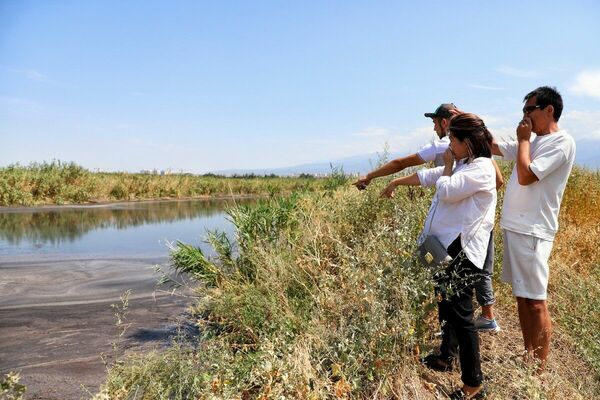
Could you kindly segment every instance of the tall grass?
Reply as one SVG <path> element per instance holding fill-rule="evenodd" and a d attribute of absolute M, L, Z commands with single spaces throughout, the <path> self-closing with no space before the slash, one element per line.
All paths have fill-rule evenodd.
<path fill-rule="evenodd" d="M 181 243 L 171 255 L 174 266 L 200 279 L 202 300 L 194 307 L 203 336 L 198 347 L 188 348 L 185 363 L 194 360 L 197 383 L 188 387 L 185 398 L 208 397 L 226 398 L 267 396 L 295 398 L 372 393 L 390 394 L 398 389 L 398 373 L 407 374 L 413 381 L 417 376 L 412 362 L 413 351 L 426 333 L 425 318 L 432 306 L 430 276 L 416 265 L 412 256 L 413 242 L 429 200 L 422 190 L 398 203 L 379 200 L 377 190 L 362 193 L 336 188 L 336 183 L 348 183 L 337 175 L 328 183 L 330 191 L 268 200 L 254 207 L 241 207 L 230 211 L 231 219 L 238 229 L 236 258 L 228 246 L 217 246 L 219 263 L 207 258 L 196 248 Z M 141 398 L 169 398 L 179 385 L 149 366 L 148 359 L 141 358 L 113 368 L 106 387 L 111 394 L 116 390 L 145 393 Z M 146 384 L 151 372 L 153 381 L 162 380 L 161 388 L 171 387 L 173 391 L 160 393 Z M 163 362 L 161 356 L 153 356 L 157 362 Z M 137 371 L 130 375 L 132 364 Z"/>
<path fill-rule="evenodd" d="M 555 293 L 555 299 L 551 303 L 552 310 L 561 328 L 567 332 L 579 350 L 592 365 L 597 380 L 600 384 L 600 171 L 592 172 L 588 170 L 575 167 L 572 173 L 564 197 L 559 232 L 555 241 L 550 267 L 551 275 L 550 290 Z"/>
<path fill-rule="evenodd" d="M 263 177 L 252 175 L 227 178 L 210 174 L 201 176 L 185 175 L 163 175 L 124 173 L 93 173 L 74 163 L 67 163 L 59 161 L 33 163 L 28 166 L 12 165 L 0 169 L 0 206 L 26 206 L 48 204 L 74 204 L 111 201 L 159 199 L 175 199 L 208 196 L 249 195 L 284 195 L 295 191 L 322 190 L 325 180 L 304 175 L 298 178 L 269 176 Z"/>
<path fill-rule="evenodd" d="M 209 239 L 218 254 L 210 259 L 196 247 L 181 243 L 171 252 L 173 266 L 198 280 L 198 300 L 192 310 L 202 335 L 198 342 L 178 341 L 167 351 L 131 357 L 113 366 L 102 389 L 102 397 L 127 399 L 251 398 L 270 399 L 378 398 L 433 399 L 444 384 L 424 373 L 414 355 L 435 345 L 431 334 L 436 324 L 431 274 L 417 265 L 413 256 L 415 239 L 421 227 L 431 199 L 430 189 L 399 189 L 394 201 L 377 198 L 386 181 L 375 182 L 366 192 L 358 192 L 338 176 L 330 179 L 326 191 L 265 200 L 255 207 L 241 207 L 230 210 L 230 217 L 237 228 L 237 248 L 222 235 L 213 234 Z M 493 343 L 494 339 L 484 340 L 485 351 L 496 351 L 497 362 L 485 361 L 486 374 L 496 398 L 597 398 L 600 394 L 600 317 L 600 298 L 598 209 L 589 210 L 588 195 L 600 191 L 600 178 L 594 173 L 577 168 L 566 192 L 561 216 L 562 232 L 557 238 L 551 268 L 550 302 L 561 346 L 570 342 L 572 364 L 582 369 L 569 371 L 569 377 L 549 372 L 550 385 L 536 378 L 532 370 L 519 364 L 511 352 L 516 343 Z M 505 287 L 500 285 L 500 303 L 515 304 Z M 497 234 L 497 248 L 501 249 L 501 234 Z M 505 175 L 511 165 L 504 165 Z"/>

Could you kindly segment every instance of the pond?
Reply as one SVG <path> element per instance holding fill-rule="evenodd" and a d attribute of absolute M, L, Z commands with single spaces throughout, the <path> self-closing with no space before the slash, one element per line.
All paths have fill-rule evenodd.
<path fill-rule="evenodd" d="M 167 243 L 178 240 L 199 245 L 205 250 L 210 250 L 203 241 L 208 231 L 224 231 L 229 235 L 233 235 L 233 229 L 226 217 L 225 208 L 234 204 L 246 204 L 254 200 L 172 201 L 125 203 L 97 206 L 82 206 L 0 210 L 0 263 L 26 259 L 66 257 L 89 258 L 123 257 L 130 258 L 164 258 L 168 256 Z"/>
<path fill-rule="evenodd" d="M 157 267 L 170 274 L 168 243 L 178 240 L 200 246 L 206 254 L 212 254 L 209 246 L 203 241 L 209 231 L 221 231 L 234 239 L 234 229 L 227 217 L 226 209 L 236 204 L 251 204 L 257 200 L 230 200 L 155 201 L 93 206 L 48 207 L 28 209 L 0 209 L 0 338 L 0 374 L 19 370 L 28 389 L 27 397 L 43 399 L 47 398 L 76 399 L 88 396 L 82 385 L 93 393 L 104 378 L 106 361 L 121 356 L 124 351 L 145 351 L 166 345 L 195 294 L 190 289 L 173 292 L 169 286 L 157 287 Z M 128 331 L 120 339 L 122 348 L 115 351 L 113 345 L 119 336 L 115 324 L 115 305 L 123 308 L 123 293 L 128 293 L 126 324 Z"/>

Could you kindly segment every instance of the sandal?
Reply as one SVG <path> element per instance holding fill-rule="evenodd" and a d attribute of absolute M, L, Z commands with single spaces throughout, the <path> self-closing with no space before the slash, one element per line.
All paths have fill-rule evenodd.
<path fill-rule="evenodd" d="M 487 392 L 485 386 L 482 386 L 480 390 L 476 393 L 474 395 L 470 396 L 464 393 L 462 389 L 459 389 L 453 392 L 450 396 L 450 400 L 478 400 L 487 398 Z"/>
<path fill-rule="evenodd" d="M 430 354 L 423 359 L 422 358 L 422 363 L 430 369 L 441 372 L 447 372 L 451 371 L 453 367 L 452 364 L 452 359 L 446 359 L 434 354 Z"/>

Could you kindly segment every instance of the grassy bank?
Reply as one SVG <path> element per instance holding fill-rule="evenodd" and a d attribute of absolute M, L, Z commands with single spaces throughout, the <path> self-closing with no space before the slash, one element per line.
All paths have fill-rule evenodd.
<path fill-rule="evenodd" d="M 199 341 L 179 336 L 168 350 L 147 355 L 133 356 L 113 365 L 98 398 L 123 399 L 239 399 L 262 398 L 316 399 L 331 398 L 376 398 L 435 399 L 450 391 L 459 380 L 458 374 L 434 374 L 421 367 L 414 356 L 437 347 L 435 308 L 430 274 L 418 266 L 413 258 L 414 244 L 430 203 L 431 189 L 399 189 L 395 200 L 378 199 L 384 180 L 374 183 L 366 192 L 358 192 L 339 177 L 329 181 L 328 190 L 270 199 L 254 207 L 239 207 L 229 212 L 238 230 L 237 253 L 224 236 L 214 235 L 209 239 L 219 256 L 209 260 L 196 247 L 180 243 L 171 255 L 173 265 L 198 280 L 198 300 L 194 307 L 195 321 L 201 329 Z M 568 185 L 561 217 L 561 233 L 557 236 L 551 261 L 550 303 L 556 324 L 554 346 L 548 373 L 538 378 L 532 368 L 520 362 L 521 338 L 510 288 L 496 280 L 498 299 L 497 311 L 504 330 L 499 337 L 482 335 L 483 370 L 494 399 L 523 398 L 535 399 L 598 398 L 600 391 L 600 284 L 599 223 L 600 175 L 576 168 Z M 502 244 L 498 228 L 496 238 L 498 276 Z M 503 165 L 507 177 L 509 165 Z"/>
<path fill-rule="evenodd" d="M 0 206 L 27 206 L 57 204 L 80 204 L 94 202 L 148 200 L 153 199 L 176 199 L 212 196 L 249 195 L 281 195 L 299 191 L 321 190 L 323 186 L 323 179 L 318 179 L 307 176 L 297 178 L 248 176 L 234 177 L 229 178 L 212 175 L 195 176 L 191 175 L 167 175 L 120 173 L 94 173 L 74 163 L 65 163 L 58 161 L 34 163 L 28 166 L 12 165 L 0 169 Z"/>

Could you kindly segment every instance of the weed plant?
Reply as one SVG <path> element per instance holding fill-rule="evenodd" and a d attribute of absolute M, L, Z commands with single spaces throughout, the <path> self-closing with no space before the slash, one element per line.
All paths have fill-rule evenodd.
<path fill-rule="evenodd" d="M 26 391 L 26 387 L 19 383 L 20 378 L 20 374 L 15 372 L 10 372 L 0 377 L 0 400 L 19 400 L 23 399 L 24 394 Z"/>
<path fill-rule="evenodd" d="M 414 257 L 415 243 L 431 200 L 432 190 L 419 188 L 400 188 L 394 201 L 378 197 L 387 180 L 374 181 L 365 192 L 359 192 L 338 176 L 327 181 L 327 190 L 265 200 L 254 207 L 236 207 L 228 213 L 237 230 L 236 245 L 217 232 L 208 236 L 217 254 L 210 259 L 197 247 L 179 242 L 171 253 L 172 266 L 196 279 L 198 299 L 192 310 L 202 335 L 197 342 L 177 342 L 165 352 L 133 356 L 117 363 L 111 369 L 100 394 L 112 399 L 281 399 L 371 398 L 436 399 L 452 388 L 445 378 L 425 372 L 416 360 L 419 350 L 437 346 L 431 337 L 436 327 L 431 273 L 417 265 Z M 556 324 L 553 357 L 560 358 L 545 376 L 536 377 L 534 369 L 520 363 L 520 333 L 510 289 L 498 282 L 499 266 L 496 270 L 497 310 L 506 314 L 501 341 L 486 337 L 482 338 L 485 374 L 494 398 L 527 398 L 531 399 L 596 398 L 600 395 L 600 293 L 598 208 L 589 205 L 600 197 L 600 179 L 597 173 L 576 168 L 565 194 L 561 216 L 561 233 L 557 236 L 551 266 L 549 301 Z M 496 228 L 497 267 L 501 260 L 501 232 Z M 506 178 L 512 165 L 502 164 Z"/>
<path fill-rule="evenodd" d="M 593 374 L 600 386 L 600 171 L 593 172 L 576 166 L 572 172 L 564 197 L 559 232 L 555 240 L 550 266 L 551 272 L 550 289 L 555 295 L 550 304 L 561 329 L 567 332 L 579 350 L 593 367 Z"/>
<path fill-rule="evenodd" d="M 237 195 L 268 196 L 283 195 L 298 191 L 307 191 L 322 190 L 326 181 L 305 175 L 299 178 L 268 176 L 263 177 L 252 175 L 227 178 L 211 174 L 202 176 L 196 176 L 188 174 L 178 175 L 169 175 L 91 172 L 76 164 L 56 161 L 22 165 L 16 164 L 0 169 L 0 206 L 27 206 L 49 204 L 77 204 L 93 202 L 126 201 L 156 199 L 173 199 Z"/>
<path fill-rule="evenodd" d="M 184 359 L 171 359 L 181 348 L 170 350 L 164 355 L 133 359 L 112 369 L 106 388 L 111 393 L 138 393 L 139 398 L 172 398 L 178 386 L 165 371 L 157 373 L 156 363 L 163 363 L 167 357 L 175 363 L 194 363 L 195 382 L 183 398 L 254 398 L 258 396 L 296 398 L 323 398 L 375 393 L 386 397 L 397 391 L 405 392 L 404 384 L 417 379 L 412 355 L 428 333 L 425 320 L 433 306 L 431 276 L 416 264 L 413 256 L 414 242 L 429 204 L 430 194 L 425 190 L 414 190 L 400 201 L 392 202 L 377 198 L 381 187 L 376 186 L 362 194 L 348 187 L 348 179 L 337 174 L 327 182 L 327 191 L 266 200 L 255 206 L 234 208 L 228 213 L 237 230 L 237 250 L 221 236 L 213 235 L 211 239 L 217 253 L 216 259 L 209 259 L 196 247 L 179 243 L 172 253 L 172 263 L 178 269 L 198 279 L 200 300 L 194 307 L 203 336 L 197 347 L 187 349 Z M 147 387 L 147 380 L 160 381 L 161 391 Z M 397 379 L 404 374 L 410 379 Z M 169 386 L 173 391 L 162 391 Z"/>

